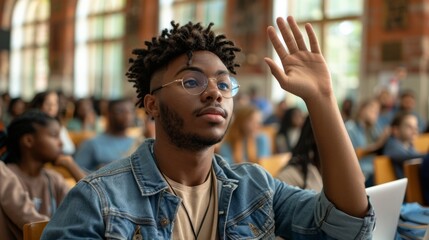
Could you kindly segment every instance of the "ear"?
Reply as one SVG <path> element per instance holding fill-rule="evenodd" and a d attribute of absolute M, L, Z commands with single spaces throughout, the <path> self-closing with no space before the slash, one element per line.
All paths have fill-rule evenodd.
<path fill-rule="evenodd" d="M 34 144 L 34 135 L 30 134 L 24 134 L 21 138 L 20 142 L 22 145 L 23 146 L 27 148 L 31 148 Z"/>
<path fill-rule="evenodd" d="M 156 96 L 155 96 L 151 94 L 147 94 L 144 98 L 144 106 L 146 113 L 154 118 L 158 117 L 159 115 L 159 111 L 158 102 Z"/>

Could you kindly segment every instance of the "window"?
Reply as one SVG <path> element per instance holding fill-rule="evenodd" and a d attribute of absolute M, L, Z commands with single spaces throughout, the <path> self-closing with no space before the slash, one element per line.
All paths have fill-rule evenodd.
<path fill-rule="evenodd" d="M 76 13 L 75 44 L 74 83 L 74 96 L 78 98 L 91 96 L 107 98 L 114 98 L 123 95 L 124 72 L 123 59 L 123 39 L 125 31 L 125 0 L 79 0 Z"/>
<path fill-rule="evenodd" d="M 12 18 L 11 54 L 9 94 L 12 96 L 20 96 L 26 99 L 31 99 L 35 93 L 46 89 L 48 85 L 48 76 L 49 72 L 48 55 L 49 28 L 50 4 L 48 0 L 18 0 L 14 8 Z"/>
<path fill-rule="evenodd" d="M 201 22 L 205 27 L 211 22 L 215 23 L 214 30 L 221 30 L 224 26 L 224 19 L 226 4 L 226 0 L 161 0 L 160 5 L 160 29 L 171 28 L 170 22 L 174 20 L 182 25 L 186 24 L 190 21 L 195 22 Z"/>
<path fill-rule="evenodd" d="M 348 1 L 338 0 L 291 0 L 286 3 L 282 0 L 275 0 L 274 5 L 274 17 L 292 15 L 301 27 L 307 22 L 311 23 L 318 37 L 322 52 L 330 68 L 333 83 L 334 91 L 338 100 L 342 100 L 346 97 L 357 98 L 357 90 L 359 83 L 360 60 L 362 33 L 362 24 L 361 19 L 364 4 L 363 0 L 352 0 Z M 280 94 L 278 87 L 273 87 L 273 93 Z"/>

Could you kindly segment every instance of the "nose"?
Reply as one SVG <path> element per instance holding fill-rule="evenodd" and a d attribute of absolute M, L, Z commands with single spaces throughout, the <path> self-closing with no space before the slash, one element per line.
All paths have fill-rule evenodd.
<path fill-rule="evenodd" d="M 220 102 L 222 99 L 222 95 L 220 91 L 217 86 L 217 82 L 210 79 L 208 82 L 207 88 L 206 89 L 201 95 L 203 101 L 213 100 L 218 101 Z"/>

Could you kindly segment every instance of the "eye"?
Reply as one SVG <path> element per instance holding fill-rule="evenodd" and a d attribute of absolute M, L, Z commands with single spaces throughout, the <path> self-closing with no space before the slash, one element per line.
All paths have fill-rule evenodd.
<path fill-rule="evenodd" d="M 231 81 L 229 77 L 227 76 L 222 76 L 218 78 L 218 80 L 217 85 L 219 90 L 224 91 L 230 91 L 231 89 Z"/>
<path fill-rule="evenodd" d="M 186 89 L 195 88 L 199 87 L 200 83 L 200 81 L 199 81 L 194 77 L 187 77 L 183 79 L 183 85 Z"/>

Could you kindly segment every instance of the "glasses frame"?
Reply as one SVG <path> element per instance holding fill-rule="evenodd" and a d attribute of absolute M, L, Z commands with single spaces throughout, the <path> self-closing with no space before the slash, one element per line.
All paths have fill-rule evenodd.
<path fill-rule="evenodd" d="M 215 81 L 219 80 L 215 77 L 214 78 L 210 78 L 201 73 L 201 74 L 205 76 L 208 81 L 206 83 L 204 87 L 201 92 L 197 93 L 194 94 L 189 92 L 185 87 L 183 82 L 185 78 L 183 77 L 164 84 L 154 89 L 150 92 L 151 95 L 155 92 L 170 85 L 174 83 L 181 82 L 181 85 L 185 92 L 191 95 L 199 95 L 208 89 L 209 81 Z M 228 77 L 231 79 L 231 86 L 232 84 L 231 92 L 231 96 L 229 97 L 227 97 L 223 95 L 223 91 L 220 91 L 222 96 L 225 98 L 232 98 L 237 95 L 240 86 L 235 78 L 231 76 Z M 234 81 L 236 84 L 236 86 L 233 86 Z M 237 89 L 238 90 L 234 93 L 232 92 Z"/>

